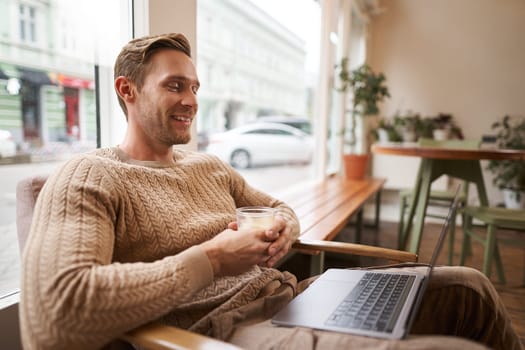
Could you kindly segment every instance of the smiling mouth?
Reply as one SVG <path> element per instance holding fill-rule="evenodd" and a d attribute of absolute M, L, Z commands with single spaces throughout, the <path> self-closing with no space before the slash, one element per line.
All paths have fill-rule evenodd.
<path fill-rule="evenodd" d="M 190 124 L 191 124 L 193 118 L 185 116 L 179 116 L 175 115 L 174 117 L 172 114 L 171 119 L 172 119 L 179 122 L 182 122 L 189 125 Z"/>

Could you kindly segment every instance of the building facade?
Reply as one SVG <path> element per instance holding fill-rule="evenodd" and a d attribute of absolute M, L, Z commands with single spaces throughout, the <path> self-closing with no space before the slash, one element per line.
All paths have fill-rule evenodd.
<path fill-rule="evenodd" d="M 94 16 L 85 15 L 94 8 L 77 1 L 59 0 L 0 0 L 0 12 L 9 14 L 0 24 L 0 129 L 9 130 L 22 150 L 37 148 L 52 142 L 96 142 L 96 111 L 94 69 L 97 47 L 96 23 L 90 21 Z M 308 108 L 308 87 L 304 69 L 306 57 L 305 42 L 249 1 L 225 0 L 198 0 L 196 63 L 202 87 L 199 93 L 200 106 L 198 127 L 200 131 L 220 131 L 238 126 L 267 114 L 292 115 L 305 115 Z"/>
<path fill-rule="evenodd" d="M 220 131 L 238 126 L 253 120 L 258 116 L 267 114 L 304 115 L 307 109 L 307 90 L 304 69 L 306 57 L 305 45 L 304 41 L 249 1 L 225 0 L 197 0 L 197 68 L 202 87 L 199 93 L 199 130 Z"/>
<path fill-rule="evenodd" d="M 75 3 L 64 0 L 40 0 L 36 1 L 0 0 L 0 12 L 7 14 L 0 23 L 0 129 L 9 130 L 22 150 L 37 148 L 49 142 L 64 142 L 81 141 L 96 144 L 96 122 L 93 41 L 86 30 L 78 30 L 94 24 L 87 23 L 84 14 Z"/>

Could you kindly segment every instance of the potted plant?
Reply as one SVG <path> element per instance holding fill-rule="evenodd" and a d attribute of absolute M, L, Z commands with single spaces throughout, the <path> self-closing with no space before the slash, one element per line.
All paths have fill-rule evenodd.
<path fill-rule="evenodd" d="M 402 140 L 406 142 L 414 142 L 418 139 L 422 122 L 421 116 L 417 113 L 413 113 L 412 111 L 408 111 L 407 113 L 403 114 L 396 113 L 393 120 L 394 124 L 397 131 L 401 136 Z"/>
<path fill-rule="evenodd" d="M 454 122 L 452 114 L 444 113 L 440 113 L 436 116 L 431 118 L 432 123 L 433 127 L 433 138 L 437 140 L 456 139 L 463 139 L 463 135 L 461 130 Z"/>
<path fill-rule="evenodd" d="M 428 138 L 434 138 L 433 132 L 435 127 L 434 124 L 433 119 L 428 117 L 423 117 L 425 118 L 422 118 L 419 125 L 418 134 L 418 139 L 419 137 Z"/>
<path fill-rule="evenodd" d="M 503 191 L 506 207 L 515 208 L 523 208 L 525 204 L 525 162 L 509 160 L 490 160 L 487 169 L 494 174 L 493 184 Z M 496 132 L 496 143 L 498 148 L 507 149 L 514 149 L 525 150 L 525 118 L 512 118 L 506 114 L 502 119 L 492 124 L 491 128 Z"/>
<path fill-rule="evenodd" d="M 380 73 L 375 73 L 368 64 L 364 64 L 355 69 L 350 71 L 348 66 L 349 62 L 345 56 L 336 67 L 339 71 L 338 75 L 342 85 L 337 89 L 341 92 L 345 93 L 349 91 L 352 93 L 352 100 L 351 109 L 348 111 L 351 119 L 350 124 L 349 137 L 346 141 L 345 153 L 344 157 L 345 163 L 346 176 L 350 178 L 360 178 L 364 177 L 368 162 L 368 153 L 360 154 L 356 154 L 356 130 L 357 118 L 377 115 L 379 111 L 378 103 L 385 98 L 390 96 L 387 86 L 385 84 L 386 78 L 384 74 Z"/>
<path fill-rule="evenodd" d="M 378 122 L 376 127 L 371 130 L 371 133 L 374 138 L 380 142 L 398 142 L 403 140 L 397 131 L 391 119 L 381 118 Z"/>

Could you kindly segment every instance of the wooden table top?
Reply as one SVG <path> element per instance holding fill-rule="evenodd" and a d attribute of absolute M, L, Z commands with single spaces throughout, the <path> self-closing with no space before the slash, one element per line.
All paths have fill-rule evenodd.
<path fill-rule="evenodd" d="M 467 149 L 445 148 L 426 147 L 420 146 L 415 143 L 377 143 L 372 145 L 372 152 L 376 154 L 406 156 L 414 156 L 423 158 L 442 159 L 467 160 L 479 160 L 483 159 L 492 160 L 525 160 L 525 150 L 499 149 Z"/>

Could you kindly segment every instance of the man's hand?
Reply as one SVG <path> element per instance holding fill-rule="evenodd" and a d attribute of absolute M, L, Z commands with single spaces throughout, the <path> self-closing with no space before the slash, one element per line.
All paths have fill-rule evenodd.
<path fill-rule="evenodd" d="M 263 230 L 258 229 L 250 230 L 236 231 L 237 226 L 236 223 L 230 223 L 227 229 L 220 233 L 212 239 L 203 243 L 202 246 L 208 256 L 213 267 L 215 276 L 219 276 L 236 275 L 246 271 L 254 265 L 266 265 L 267 261 L 271 258 L 268 253 L 271 243 L 277 238 L 276 234 L 269 235 Z M 273 239 L 267 237 L 271 237 L 275 236 Z"/>
<path fill-rule="evenodd" d="M 269 267 L 273 266 L 283 257 L 289 252 L 293 243 L 296 239 L 292 233 L 292 226 L 281 216 L 277 215 L 271 228 L 265 232 L 266 240 L 270 242 L 267 253 L 268 259 L 259 265 Z M 232 222 L 227 227 L 233 230 L 237 230 L 237 222 Z"/>
<path fill-rule="evenodd" d="M 270 258 L 266 261 L 264 265 L 268 267 L 274 266 L 278 261 L 288 253 L 292 245 L 296 239 L 292 233 L 292 227 L 288 223 L 283 217 L 277 215 L 274 221 L 274 223 L 271 229 L 265 232 L 268 240 L 272 241 L 268 249 L 268 254 Z"/>

